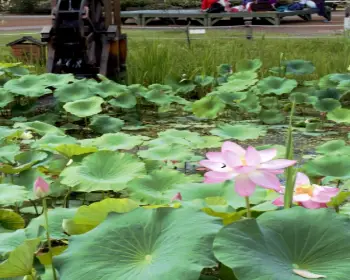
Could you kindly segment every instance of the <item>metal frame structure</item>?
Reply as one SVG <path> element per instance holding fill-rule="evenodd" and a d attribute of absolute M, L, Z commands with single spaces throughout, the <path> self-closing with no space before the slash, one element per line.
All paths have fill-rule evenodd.
<path fill-rule="evenodd" d="M 97 78 L 98 74 L 105 76 L 110 79 L 117 81 L 125 81 L 126 75 L 127 39 L 126 34 L 121 34 L 120 0 L 59 0 L 54 4 L 52 16 L 53 16 L 52 25 L 44 27 L 41 33 L 41 40 L 47 43 L 48 54 L 47 65 L 47 72 L 52 73 L 72 73 L 78 77 L 87 78 Z"/>

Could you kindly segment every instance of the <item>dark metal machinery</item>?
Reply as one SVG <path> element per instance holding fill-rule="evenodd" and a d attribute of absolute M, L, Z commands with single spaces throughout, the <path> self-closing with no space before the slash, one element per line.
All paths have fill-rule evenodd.
<path fill-rule="evenodd" d="M 41 40 L 47 43 L 48 51 L 47 68 L 47 72 L 60 74 L 65 73 L 73 73 L 76 77 L 87 78 L 96 78 L 98 74 L 103 75 L 112 80 L 120 82 L 126 79 L 126 71 L 127 39 L 126 34 L 121 34 L 120 0 L 59 0 L 53 10 L 53 17 L 51 26 L 44 27 L 41 33 Z"/>

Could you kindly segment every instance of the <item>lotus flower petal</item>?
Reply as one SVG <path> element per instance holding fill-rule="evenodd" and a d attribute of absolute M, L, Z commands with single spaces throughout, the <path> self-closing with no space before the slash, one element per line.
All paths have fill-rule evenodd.
<path fill-rule="evenodd" d="M 323 208 L 323 205 L 325 204 L 323 204 L 309 200 L 307 201 L 301 202 L 301 205 L 306 208 L 313 209 Z"/>
<path fill-rule="evenodd" d="M 295 160 L 277 159 L 278 160 L 273 160 L 266 163 L 262 163 L 261 166 L 262 169 L 282 169 L 293 165 L 297 162 Z"/>
<path fill-rule="evenodd" d="M 250 146 L 249 148 L 248 146 L 245 157 L 247 165 L 250 166 L 255 166 L 260 164 L 261 160 L 259 152 L 254 148 Z"/>
<path fill-rule="evenodd" d="M 304 173 L 298 172 L 296 178 L 296 183 L 294 184 L 299 185 L 310 185 L 310 181 L 308 177 Z"/>
<path fill-rule="evenodd" d="M 210 171 L 204 174 L 205 179 L 204 182 L 205 183 L 217 183 L 224 182 L 233 178 L 234 176 L 234 174 L 219 172 L 214 171 Z"/>
<path fill-rule="evenodd" d="M 285 197 L 281 196 L 279 197 L 272 202 L 272 204 L 276 205 L 277 206 L 284 206 L 284 198 Z"/>
<path fill-rule="evenodd" d="M 244 156 L 246 152 L 241 146 L 233 142 L 227 141 L 225 141 L 222 146 L 222 147 L 221 151 L 224 152 L 228 150 L 233 152 L 240 156 Z"/>
<path fill-rule="evenodd" d="M 279 191 L 281 188 L 280 183 L 278 179 L 275 174 L 270 173 L 266 171 L 254 171 L 256 172 L 252 172 L 249 174 L 249 178 L 257 185 L 264 187 L 264 188 L 273 189 L 277 191 Z"/>
<path fill-rule="evenodd" d="M 272 160 L 273 158 L 277 156 L 277 149 L 271 148 L 272 149 L 267 149 L 260 151 L 259 152 L 260 158 L 262 163 Z"/>
<path fill-rule="evenodd" d="M 223 152 L 223 157 L 228 166 L 232 167 L 237 167 L 242 165 L 242 160 L 241 162 L 240 156 L 233 152 L 228 150 L 227 150 Z"/>
<path fill-rule="evenodd" d="M 217 162 L 209 160 L 203 160 L 199 162 L 201 165 L 214 171 L 221 172 L 227 172 L 227 170 L 225 168 L 225 164 L 221 162 Z"/>
<path fill-rule="evenodd" d="M 224 162 L 224 159 L 221 152 L 210 152 L 206 153 L 206 156 L 209 160 L 219 162 Z"/>
<path fill-rule="evenodd" d="M 244 197 L 249 196 L 251 196 L 254 192 L 256 188 L 256 184 L 250 180 L 249 176 L 245 175 L 240 175 L 236 177 L 235 178 L 235 190 L 238 194 L 239 195 Z"/>
<path fill-rule="evenodd" d="M 311 198 L 311 196 L 307 194 L 298 194 L 293 196 L 293 200 L 296 202 L 302 202 L 309 201 Z"/>

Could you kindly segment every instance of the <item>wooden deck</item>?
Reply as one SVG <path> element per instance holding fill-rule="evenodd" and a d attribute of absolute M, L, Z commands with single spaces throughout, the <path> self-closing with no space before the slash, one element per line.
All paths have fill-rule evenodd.
<path fill-rule="evenodd" d="M 199 10 L 177 10 L 149 10 L 127 11 L 121 11 L 121 17 L 123 21 L 130 19 L 134 19 L 137 25 L 145 26 L 153 20 L 158 18 L 161 19 L 166 19 L 170 20 L 174 23 L 179 19 L 191 20 L 199 22 L 202 26 L 212 26 L 217 23 L 221 20 L 226 19 L 241 18 L 246 20 L 250 20 L 253 18 L 263 18 L 267 20 L 271 23 L 275 25 L 280 25 L 281 19 L 285 17 L 298 16 L 307 21 L 311 20 L 311 15 L 319 13 L 317 9 L 306 9 L 298 11 L 278 12 L 274 11 L 262 12 L 258 12 L 218 13 L 206 13 Z"/>

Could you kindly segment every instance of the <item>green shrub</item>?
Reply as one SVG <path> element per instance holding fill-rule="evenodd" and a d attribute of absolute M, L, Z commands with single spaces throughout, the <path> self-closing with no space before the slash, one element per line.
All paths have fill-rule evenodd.
<path fill-rule="evenodd" d="M 36 12 L 35 11 L 35 9 L 38 4 L 39 1 L 37 0 L 11 0 L 11 2 L 9 10 L 12 13 L 28 14 Z"/>

